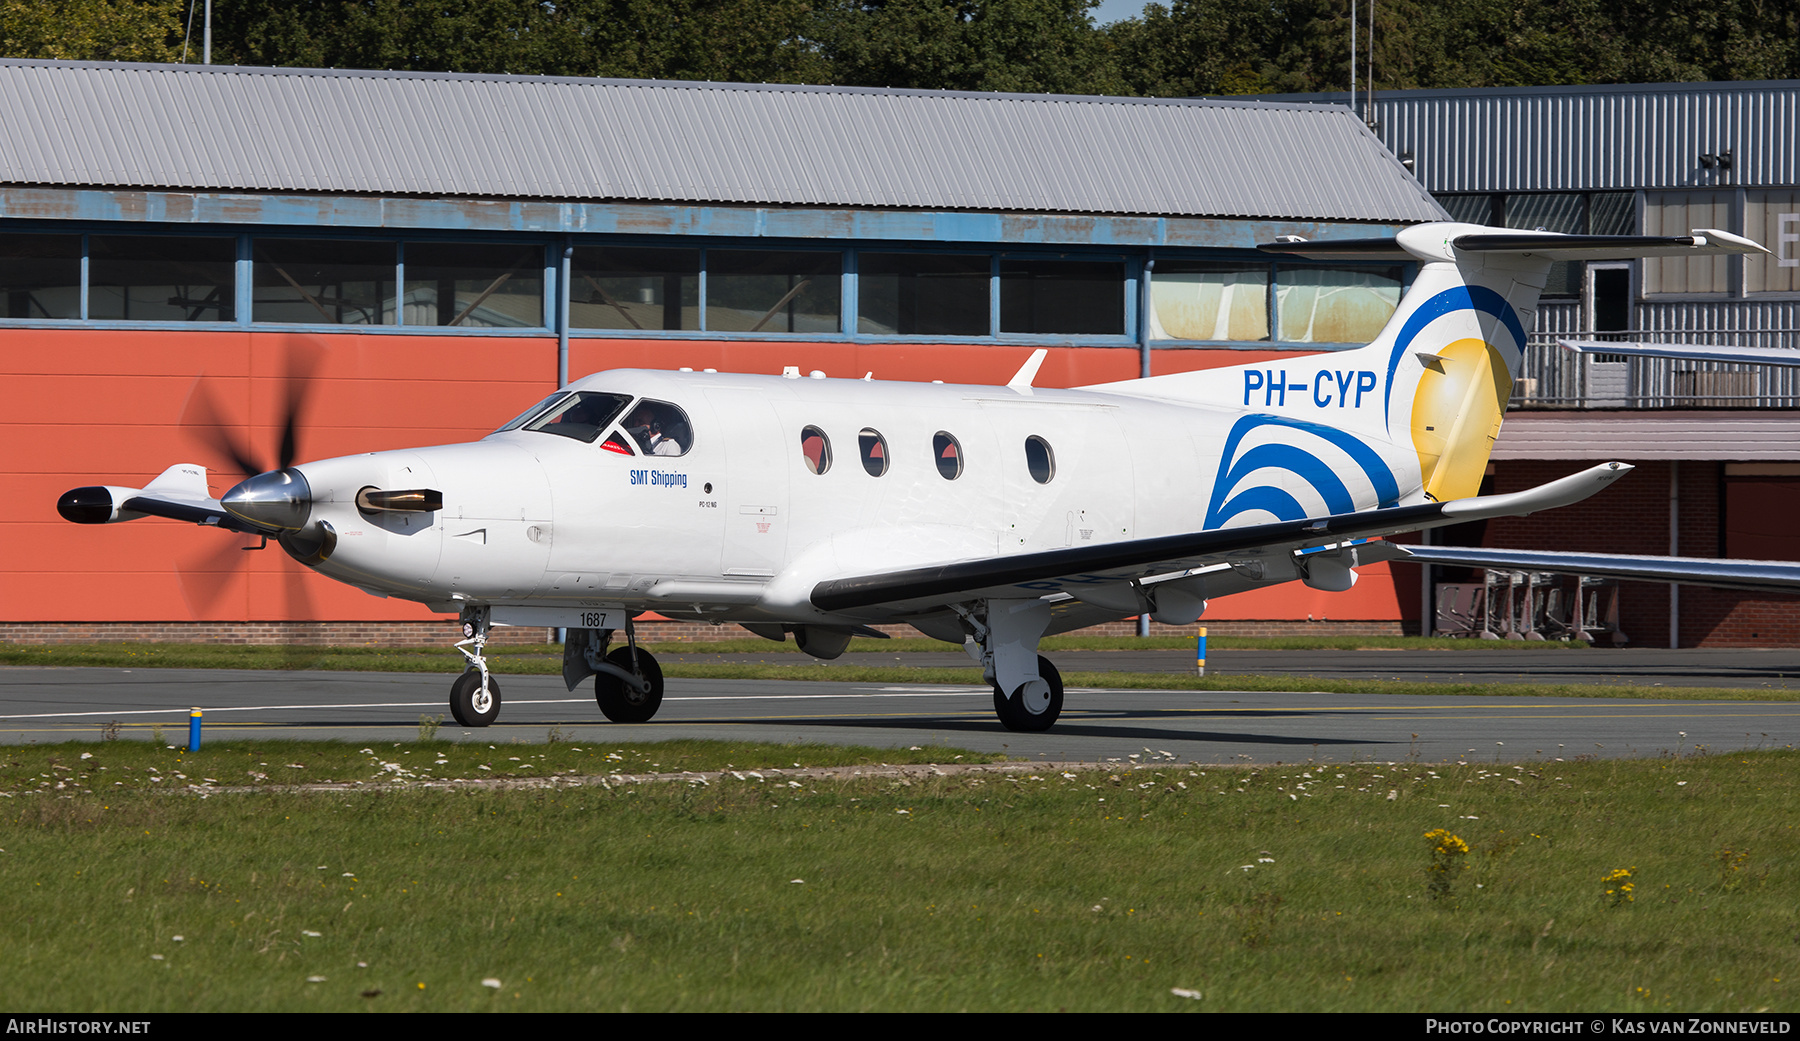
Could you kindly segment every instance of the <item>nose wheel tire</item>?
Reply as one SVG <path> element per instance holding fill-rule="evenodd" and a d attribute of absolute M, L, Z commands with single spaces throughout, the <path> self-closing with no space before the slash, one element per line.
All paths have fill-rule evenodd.
<path fill-rule="evenodd" d="M 664 683 L 660 666 L 650 653 L 640 648 L 636 653 L 637 674 L 648 682 L 648 692 L 640 692 L 617 677 L 602 673 L 595 676 L 596 701 L 606 719 L 618 723 L 641 723 L 649 721 L 658 711 L 663 697 Z M 621 647 L 608 654 L 606 661 L 629 672 L 633 669 L 632 653 L 630 647 Z"/>
<path fill-rule="evenodd" d="M 1039 681 L 1027 681 L 1009 696 L 1003 695 L 998 687 L 994 687 L 994 708 L 1001 722 L 1008 730 L 1020 732 L 1041 732 L 1049 729 L 1059 717 L 1063 704 L 1063 683 L 1059 672 L 1048 659 L 1038 656 Z"/>
<path fill-rule="evenodd" d="M 472 728 L 486 727 L 497 719 L 501 705 L 501 693 L 495 677 L 490 673 L 487 678 L 486 691 L 482 690 L 482 673 L 478 670 L 469 670 L 461 674 L 453 684 L 450 697 L 450 709 L 453 717 L 460 726 Z"/>

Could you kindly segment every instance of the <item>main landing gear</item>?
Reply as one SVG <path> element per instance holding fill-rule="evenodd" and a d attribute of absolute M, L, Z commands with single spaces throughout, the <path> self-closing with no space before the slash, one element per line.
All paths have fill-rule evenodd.
<path fill-rule="evenodd" d="M 1048 730 L 1057 720 L 1063 707 L 1063 683 L 1058 671 L 1051 662 L 1036 653 L 1036 645 L 1050 622 L 1050 607 L 1041 600 L 987 600 L 970 609 L 955 608 L 974 635 L 964 646 L 983 665 L 984 677 L 992 688 L 996 716 L 1009 731 L 1039 732 Z"/>
<path fill-rule="evenodd" d="M 654 717 L 662 702 L 664 686 L 661 668 L 651 653 L 636 646 L 634 625 L 627 615 L 625 626 L 627 645 L 607 652 L 613 629 L 568 629 L 563 670 L 566 684 L 571 691 L 588 676 L 593 676 L 596 701 L 605 718 L 618 723 L 644 723 Z M 487 727 L 497 719 L 501 704 L 500 686 L 488 669 L 483 651 L 491 626 L 488 607 L 466 607 L 461 615 L 465 639 L 455 645 L 467 661 L 466 669 L 451 686 L 450 712 L 459 725 L 471 728 Z"/>
<path fill-rule="evenodd" d="M 662 672 L 654 656 L 636 645 L 634 625 L 627 614 L 625 626 L 627 645 L 607 652 L 613 629 L 570 629 L 566 637 L 563 673 L 566 685 L 571 692 L 587 675 L 593 675 L 596 702 L 607 719 L 619 723 L 643 723 L 653 718 L 661 704 L 664 688 Z"/>

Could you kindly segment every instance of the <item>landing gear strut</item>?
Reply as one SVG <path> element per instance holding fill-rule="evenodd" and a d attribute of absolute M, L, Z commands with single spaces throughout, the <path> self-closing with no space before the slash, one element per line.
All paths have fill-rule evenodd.
<path fill-rule="evenodd" d="M 567 635 L 563 673 L 565 682 L 571 692 L 589 675 L 593 675 L 596 702 L 607 719 L 621 723 L 640 723 L 649 721 L 660 707 L 664 686 L 662 672 L 653 654 L 636 646 L 634 623 L 627 613 L 625 623 L 626 645 L 606 653 L 614 629 L 570 629 Z"/>
<path fill-rule="evenodd" d="M 501 704 L 501 693 L 498 685 L 489 672 L 483 650 L 490 630 L 489 609 L 485 607 L 465 607 L 462 613 L 463 632 L 466 638 L 455 645 L 467 661 L 466 671 L 451 685 L 450 712 L 460 726 L 472 728 L 486 727 L 497 719 Z"/>
<path fill-rule="evenodd" d="M 1037 643 L 1050 622 L 1049 606 L 1040 600 L 988 600 L 971 609 L 955 608 L 974 634 L 965 647 L 984 667 L 984 677 L 993 689 L 996 715 L 1008 730 L 1031 732 L 1048 730 L 1058 719 L 1063 705 L 1063 684 L 1058 670 L 1045 658 L 1036 654 Z"/>

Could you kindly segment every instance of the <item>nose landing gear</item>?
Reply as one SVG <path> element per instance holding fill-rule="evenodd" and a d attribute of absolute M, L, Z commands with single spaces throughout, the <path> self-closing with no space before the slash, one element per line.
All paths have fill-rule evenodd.
<path fill-rule="evenodd" d="M 497 719 L 501 703 L 500 689 L 494 677 L 476 669 L 471 669 L 461 674 L 452 685 L 450 699 L 451 714 L 459 725 L 471 728 L 487 727 Z"/>
<path fill-rule="evenodd" d="M 463 632 L 466 638 L 455 645 L 467 661 L 467 668 L 452 685 L 450 697 L 450 711 L 457 724 L 471 728 L 487 727 L 497 719 L 502 704 L 499 686 L 488 670 L 483 650 L 491 627 L 488 607 L 468 607 L 462 613 Z"/>

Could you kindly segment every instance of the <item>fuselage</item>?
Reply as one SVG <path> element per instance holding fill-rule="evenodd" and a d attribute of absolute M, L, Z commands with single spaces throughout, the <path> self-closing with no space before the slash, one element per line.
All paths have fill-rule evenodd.
<path fill-rule="evenodd" d="M 1394 498 L 1395 491 L 1306 423 L 1281 420 L 1284 410 L 1164 401 L 1105 390 L 1062 390 L 616 369 L 587 377 L 542 404 L 541 416 L 565 393 L 624 403 L 614 417 L 573 437 L 528 416 L 478 442 L 329 459 L 299 466 L 314 492 L 313 517 L 333 526 L 338 545 L 317 570 L 377 594 L 413 599 L 446 611 L 467 603 L 642 607 L 725 620 L 819 621 L 803 593 L 822 578 L 1279 520 L 1295 509 L 1314 514 L 1372 507 Z M 358 490 L 421 487 L 442 491 L 443 508 L 435 513 L 364 512 L 354 502 Z M 650 405 L 687 424 L 680 443 L 651 450 L 631 423 Z M 1413 450 L 1364 437 L 1357 443 L 1381 458 L 1374 470 L 1405 473 Z M 1242 393 L 1243 373 L 1222 369 L 1218 397 L 1228 402 Z"/>

